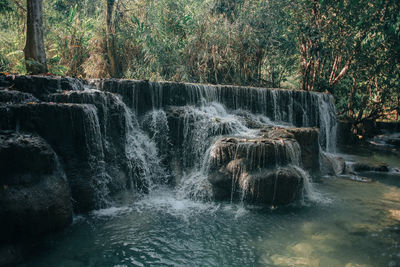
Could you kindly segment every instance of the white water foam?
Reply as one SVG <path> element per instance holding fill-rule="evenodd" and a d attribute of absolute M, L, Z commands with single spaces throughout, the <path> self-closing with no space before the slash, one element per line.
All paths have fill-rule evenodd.
<path fill-rule="evenodd" d="M 187 221 L 192 217 L 197 218 L 199 214 L 206 212 L 211 214 L 217 211 L 221 207 L 217 203 L 211 202 L 196 201 L 189 198 L 180 197 L 178 194 L 169 188 L 163 186 L 162 185 L 145 196 L 139 201 L 134 204 L 132 208 L 139 212 L 143 212 L 149 210 L 159 213 L 166 213 L 172 216 L 180 218 Z"/>
<path fill-rule="evenodd" d="M 303 178 L 304 184 L 304 189 L 303 196 L 306 198 L 302 201 L 304 202 L 304 200 L 308 200 L 314 203 L 324 204 L 328 204 L 332 203 L 332 199 L 328 197 L 328 196 L 321 193 L 316 189 L 313 182 L 312 181 L 311 177 L 308 172 L 298 166 L 291 166 L 294 168 L 300 173 Z"/>
<path fill-rule="evenodd" d="M 97 218 L 108 217 L 114 217 L 123 215 L 129 213 L 132 209 L 133 208 L 125 207 L 110 207 L 108 208 L 91 211 L 90 215 L 95 217 Z"/>

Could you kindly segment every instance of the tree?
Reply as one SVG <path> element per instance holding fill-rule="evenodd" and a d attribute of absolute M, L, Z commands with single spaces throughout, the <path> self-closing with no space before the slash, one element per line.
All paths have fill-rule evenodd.
<path fill-rule="evenodd" d="M 26 69 L 28 73 L 35 74 L 46 73 L 47 71 L 46 55 L 44 47 L 43 32 L 43 19 L 42 4 L 42 0 L 27 0 L 27 24 L 26 41 L 26 45 L 24 49 Z"/>
<path fill-rule="evenodd" d="M 109 73 L 111 77 L 118 78 L 122 76 L 121 71 L 121 67 L 118 60 L 116 48 L 115 25 L 113 18 L 113 14 L 114 10 L 115 0 L 106 0 L 106 10 L 105 8 L 106 16 L 106 38 L 107 56 L 109 67 Z"/>
<path fill-rule="evenodd" d="M 400 75 L 399 68 L 400 37 L 399 33 L 400 19 L 400 3 L 395 0 L 378 0 L 372 2 L 368 0 L 354 1 L 346 1 L 301 0 L 292 2 L 287 9 L 292 18 L 291 28 L 297 35 L 298 48 L 300 59 L 301 89 L 312 91 L 328 91 L 334 95 L 339 116 L 352 122 L 355 132 L 362 128 L 363 124 L 368 121 L 384 118 L 393 118 L 398 105 L 397 98 Z"/>

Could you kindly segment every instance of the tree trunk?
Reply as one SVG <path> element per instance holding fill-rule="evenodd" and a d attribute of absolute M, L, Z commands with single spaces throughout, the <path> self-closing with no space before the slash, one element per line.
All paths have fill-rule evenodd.
<path fill-rule="evenodd" d="M 42 4 L 42 0 L 27 0 L 27 26 L 26 41 L 26 45 L 24 49 L 26 69 L 28 73 L 37 74 L 46 73 L 47 71 L 46 55 L 45 53 L 43 35 L 43 19 Z"/>
<path fill-rule="evenodd" d="M 118 78 L 121 77 L 120 66 L 117 56 L 115 42 L 115 32 L 113 20 L 113 13 L 115 0 L 106 0 L 106 37 L 107 55 L 109 67 L 109 72 L 110 76 L 114 78 Z"/>
<path fill-rule="evenodd" d="M 354 116 L 354 99 L 356 91 L 357 85 L 356 80 L 357 82 L 355 75 L 353 75 L 353 83 L 351 91 L 349 96 L 348 105 L 348 117 L 352 119 Z"/>

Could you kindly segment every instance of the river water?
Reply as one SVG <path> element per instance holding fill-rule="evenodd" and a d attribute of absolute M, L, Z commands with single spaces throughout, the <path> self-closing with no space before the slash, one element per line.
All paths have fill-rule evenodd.
<path fill-rule="evenodd" d="M 239 203 L 226 203 L 198 202 L 177 198 L 172 188 L 161 187 L 140 198 L 134 199 L 126 195 L 122 195 L 119 202 L 110 208 L 93 212 L 88 215 L 75 217 L 73 225 L 63 232 L 47 239 L 40 249 L 30 261 L 20 266 L 347 266 L 400 266 L 400 174 L 393 170 L 390 174 L 374 173 L 361 174 L 369 178 L 369 182 L 361 182 L 342 177 L 321 177 L 314 185 L 312 200 L 306 199 L 300 203 L 284 207 L 266 207 L 244 206 Z M 387 162 L 394 167 L 400 167 L 400 159 L 394 156 L 360 150 L 356 155 L 345 155 L 346 160 Z"/>

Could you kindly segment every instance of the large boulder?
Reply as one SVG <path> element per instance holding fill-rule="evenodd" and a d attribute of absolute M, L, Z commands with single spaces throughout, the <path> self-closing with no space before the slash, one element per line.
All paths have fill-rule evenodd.
<path fill-rule="evenodd" d="M 19 134 L 8 132 L 0 132 L 0 243 L 13 242 L 30 237 L 41 236 L 64 228 L 72 222 L 72 207 L 70 189 L 64 173 L 52 148 L 40 137 L 24 134 Z"/>
<path fill-rule="evenodd" d="M 47 141 L 58 155 L 61 163 L 64 168 L 70 184 L 75 208 L 78 211 L 86 211 L 98 207 L 107 194 L 107 190 L 106 186 L 109 181 L 105 171 L 104 153 L 101 140 L 102 140 L 96 109 L 93 105 L 63 104 L 37 103 L 29 103 L 31 104 L 0 105 L 0 130 L 8 130 L 28 132 L 37 134 Z"/>
<path fill-rule="evenodd" d="M 300 149 L 296 140 L 289 138 L 270 139 L 266 138 L 247 139 L 239 138 L 221 138 L 214 145 L 210 153 L 210 170 L 208 178 L 213 190 L 214 198 L 218 200 L 241 199 L 247 202 L 278 205 L 287 204 L 299 198 L 302 194 L 305 177 L 297 166 L 300 159 Z"/>

